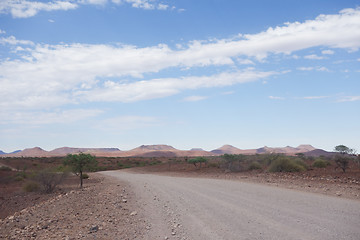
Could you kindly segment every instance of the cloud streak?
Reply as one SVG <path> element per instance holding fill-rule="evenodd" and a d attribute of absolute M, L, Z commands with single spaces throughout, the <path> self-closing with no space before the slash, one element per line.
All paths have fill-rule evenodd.
<path fill-rule="evenodd" d="M 84 44 L 61 44 L 57 45 L 37 44 L 25 40 L 18 40 L 14 37 L 3 37 L 1 42 L 15 46 L 25 44 L 29 45 L 27 49 L 17 52 L 18 59 L 8 59 L 0 62 L 0 107 L 4 109 L 15 108 L 26 108 L 35 109 L 90 102 L 132 102 L 165 97 L 180 93 L 181 91 L 205 88 L 223 87 L 262 79 L 281 73 L 274 71 L 261 71 L 253 69 L 239 69 L 238 64 L 246 63 L 250 64 L 256 60 L 263 61 L 270 54 L 290 54 L 295 51 L 314 47 L 341 48 L 352 50 L 360 48 L 360 8 L 342 10 L 339 14 L 329 15 L 320 15 L 316 19 L 303 22 L 287 23 L 283 26 L 272 28 L 258 34 L 244 35 L 234 39 L 223 39 L 212 41 L 193 41 L 181 49 L 172 49 L 167 45 L 163 44 L 140 48 L 132 45 Z M 207 75 L 196 75 L 191 73 L 191 69 L 195 67 L 200 68 L 209 66 L 230 67 L 217 74 Z M 170 68 L 184 69 L 184 77 L 179 76 L 163 78 L 144 77 Z M 313 69 L 320 71 L 328 70 L 319 66 Z M 148 1 L 138 1 L 139 6 Z M 331 53 L 328 48 L 324 54 Z M 298 70 L 313 70 L 304 68 Z"/>
<path fill-rule="evenodd" d="M 94 109 L 70 109 L 72 110 L 54 111 L 48 111 L 44 112 L 40 111 L 34 112 L 12 112 L 0 113 L 1 118 L 0 124 L 20 124 L 29 126 L 30 125 L 32 126 L 48 124 L 61 124 L 65 123 L 66 124 L 76 122 L 90 117 L 94 117 L 102 113 L 102 110 Z"/>
<path fill-rule="evenodd" d="M 11 14 L 15 18 L 24 18 L 33 17 L 41 11 L 50 11 L 65 10 L 63 11 L 75 9 L 79 6 L 72 1 L 60 1 L 40 2 L 36 1 L 18 0 L 2 0 L 0 3 L 0 14 Z"/>
<path fill-rule="evenodd" d="M 110 3 L 110 2 L 114 4 L 119 5 L 126 3 L 131 5 L 132 7 L 137 8 L 149 10 L 166 10 L 170 8 L 170 6 L 166 4 L 155 1 L 145 0 L 76 0 L 54 0 L 45 2 L 41 1 L 15 0 L 2 0 L 0 3 L 0 14 L 11 14 L 15 18 L 27 18 L 32 17 L 38 14 L 39 12 L 44 11 L 48 12 L 53 11 L 62 11 L 73 10 L 78 8 L 82 5 L 104 5 Z"/>

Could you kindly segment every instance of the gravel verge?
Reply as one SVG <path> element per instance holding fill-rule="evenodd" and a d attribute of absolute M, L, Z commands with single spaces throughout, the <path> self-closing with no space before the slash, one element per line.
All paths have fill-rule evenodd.
<path fill-rule="evenodd" d="M 20 211 L 1 220 L 0 221 L 0 239 L 102 239 L 143 239 L 143 231 L 145 224 L 144 219 L 137 211 L 137 206 L 136 197 L 130 189 L 128 184 L 122 181 L 113 181 L 111 177 L 104 177 L 99 174 L 91 174 L 90 177 L 98 179 L 97 183 L 85 185 L 83 189 L 73 190 L 67 193 L 58 195 L 51 199 Z"/>

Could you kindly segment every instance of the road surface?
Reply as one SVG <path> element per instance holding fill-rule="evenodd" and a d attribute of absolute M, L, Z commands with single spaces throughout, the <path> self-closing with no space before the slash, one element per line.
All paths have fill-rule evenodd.
<path fill-rule="evenodd" d="M 360 202 L 358 201 L 298 191 L 236 181 L 214 179 L 173 177 L 148 174 L 131 173 L 122 171 L 109 171 L 102 174 L 129 182 L 135 192 L 140 207 L 139 211 L 144 213 L 149 225 L 146 235 L 146 239 L 186 239 L 197 240 L 266 239 L 283 240 L 297 239 L 301 240 L 310 239 L 317 240 L 321 239 L 332 240 L 349 239 L 360 240 Z"/>

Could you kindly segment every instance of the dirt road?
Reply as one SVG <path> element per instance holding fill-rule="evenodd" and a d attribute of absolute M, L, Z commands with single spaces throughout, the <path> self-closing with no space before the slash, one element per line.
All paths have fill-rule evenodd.
<path fill-rule="evenodd" d="M 193 240 L 212 239 L 297 239 L 337 239 L 358 240 L 360 235 L 360 201 L 351 200 L 304 192 L 236 181 L 209 179 L 172 177 L 147 174 L 138 174 L 120 171 L 102 172 L 102 174 L 124 180 L 129 182 L 138 199 L 140 207 L 139 211 L 145 214 L 147 221 L 148 231 L 145 239 L 189 239 Z"/>

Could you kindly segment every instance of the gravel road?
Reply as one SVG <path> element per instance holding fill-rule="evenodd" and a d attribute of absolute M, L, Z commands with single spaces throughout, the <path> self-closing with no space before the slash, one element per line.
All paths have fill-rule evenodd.
<path fill-rule="evenodd" d="M 122 181 L 127 181 L 136 195 L 139 205 L 139 212 L 145 214 L 148 228 L 145 239 L 189 239 L 193 240 L 212 239 L 297 239 L 335 239 L 360 240 L 360 202 L 358 201 L 268 186 L 237 181 L 174 177 L 145 174 L 139 174 L 121 171 L 109 171 L 101 174 L 114 177 Z"/>

